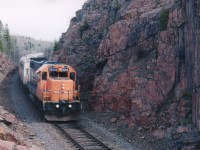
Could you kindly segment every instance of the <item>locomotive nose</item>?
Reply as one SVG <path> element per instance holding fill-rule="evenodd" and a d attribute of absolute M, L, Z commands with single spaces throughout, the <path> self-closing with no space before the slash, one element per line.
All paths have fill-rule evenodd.
<path fill-rule="evenodd" d="M 51 95 L 51 101 L 58 101 L 65 100 L 69 101 L 73 100 L 73 81 L 71 80 L 59 81 L 61 80 L 51 80 L 49 85 L 50 85 L 49 87 L 52 92 Z"/>

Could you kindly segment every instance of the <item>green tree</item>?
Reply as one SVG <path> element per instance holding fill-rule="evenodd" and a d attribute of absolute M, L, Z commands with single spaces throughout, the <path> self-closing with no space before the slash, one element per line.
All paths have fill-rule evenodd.
<path fill-rule="evenodd" d="M 4 53 L 5 54 L 11 59 L 15 62 L 18 62 L 21 56 L 25 55 L 29 53 L 38 52 L 38 51 L 43 52 L 48 48 L 48 56 L 50 57 L 52 53 L 49 53 L 53 51 L 53 44 L 52 42 L 44 41 L 38 41 L 33 39 L 29 37 L 17 36 L 12 36 L 10 33 L 10 31 L 7 24 L 4 26 L 2 22 L 0 20 L 0 52 Z M 58 48 L 58 41 L 54 48 L 56 51 Z"/>
<path fill-rule="evenodd" d="M 5 50 L 4 50 L 6 54 L 10 57 L 11 57 L 12 53 L 12 41 L 9 29 L 7 23 L 4 30 L 3 39 L 4 37 Z"/>
<path fill-rule="evenodd" d="M 1 21 L 0 22 L 0 52 L 3 52 L 4 50 L 4 44 L 3 46 L 4 42 L 3 44 L 4 38 L 3 40 L 4 27 Z"/>
<path fill-rule="evenodd" d="M 53 51 L 55 51 L 59 50 L 59 42 L 57 41 L 54 42 Z"/>

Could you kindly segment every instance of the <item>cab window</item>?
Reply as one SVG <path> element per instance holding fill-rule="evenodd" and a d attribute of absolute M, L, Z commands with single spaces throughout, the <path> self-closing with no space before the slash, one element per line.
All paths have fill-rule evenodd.
<path fill-rule="evenodd" d="M 42 80 L 47 80 L 47 72 L 42 72 Z"/>
<path fill-rule="evenodd" d="M 73 72 L 70 73 L 70 78 L 71 80 L 75 80 L 75 73 Z"/>
<path fill-rule="evenodd" d="M 63 72 L 51 71 L 50 73 L 49 71 L 49 76 L 52 77 L 67 77 L 68 76 L 68 72 Z"/>
<path fill-rule="evenodd" d="M 51 71 L 50 73 L 49 71 L 49 76 L 52 77 L 58 77 L 58 72 L 56 71 Z"/>
<path fill-rule="evenodd" d="M 67 72 L 59 72 L 59 77 L 67 77 L 68 76 Z"/>

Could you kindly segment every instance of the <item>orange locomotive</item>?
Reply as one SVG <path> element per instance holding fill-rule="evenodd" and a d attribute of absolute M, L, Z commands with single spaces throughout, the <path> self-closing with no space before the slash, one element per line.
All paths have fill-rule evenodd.
<path fill-rule="evenodd" d="M 27 64 L 27 60 L 24 64 L 28 67 L 20 67 L 24 65 L 19 64 L 19 68 L 20 76 L 22 80 L 27 80 L 23 82 L 31 98 L 34 102 L 38 104 L 42 104 L 42 108 L 43 108 L 46 119 L 50 121 L 61 121 L 78 120 L 80 113 L 80 97 L 79 86 L 78 82 L 76 78 L 76 72 L 71 66 L 55 62 L 50 62 L 46 61 L 44 57 L 36 55 L 36 57 L 32 57 L 28 58 L 28 66 Z M 22 58 L 19 63 L 23 64 L 24 59 Z M 25 70 L 23 75 L 23 70 Z"/>

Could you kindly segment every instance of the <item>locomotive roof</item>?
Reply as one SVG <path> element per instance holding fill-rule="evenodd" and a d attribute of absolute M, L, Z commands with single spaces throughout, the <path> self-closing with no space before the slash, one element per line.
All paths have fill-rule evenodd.
<path fill-rule="evenodd" d="M 33 57 L 35 58 L 30 58 L 31 60 L 36 61 L 45 61 L 46 60 L 47 62 L 47 58 L 45 57 Z"/>
<path fill-rule="evenodd" d="M 73 70 L 76 72 L 70 65 L 68 65 L 61 63 L 57 63 L 59 64 L 44 64 L 39 68 L 38 69 L 36 72 L 37 73 L 43 70 L 48 67 L 48 68 L 52 66 L 59 65 L 64 65 Z"/>
<path fill-rule="evenodd" d="M 62 63 L 55 61 L 47 61 L 43 64 L 62 64 Z"/>

